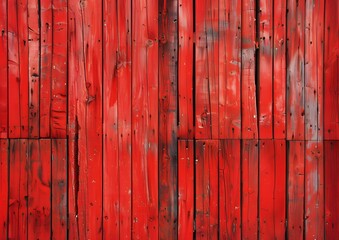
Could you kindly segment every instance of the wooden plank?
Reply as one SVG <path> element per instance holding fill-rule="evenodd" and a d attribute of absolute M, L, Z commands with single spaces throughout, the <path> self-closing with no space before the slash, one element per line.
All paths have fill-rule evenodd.
<path fill-rule="evenodd" d="M 0 239 L 7 239 L 8 237 L 8 223 L 9 191 L 9 157 L 9 140 L 4 139 L 0 139 L 0 180 L 1 178 L 0 187 L 0 193 L 1 191 L 0 198 Z"/>
<path fill-rule="evenodd" d="M 240 91 L 241 77 L 241 1 L 237 0 L 229 0 L 225 1 L 219 1 L 219 79 L 219 138 L 234 139 L 239 139 L 241 135 L 241 95 Z"/>
<path fill-rule="evenodd" d="M 28 61 L 29 87 L 29 138 L 39 138 L 39 120 L 40 116 L 39 111 L 40 106 L 39 105 L 40 101 L 39 100 L 40 76 L 39 59 L 40 49 L 40 26 L 39 19 L 40 15 L 39 8 L 39 0 L 28 0 L 27 6 L 28 22 L 28 49 L 29 61 Z"/>
<path fill-rule="evenodd" d="M 178 235 L 177 239 L 193 239 L 194 229 L 193 220 L 194 222 L 194 165 L 195 161 L 194 156 L 194 142 L 191 140 L 179 140 L 178 143 Z"/>
<path fill-rule="evenodd" d="M 178 192 L 177 169 L 177 92 L 177 60 L 178 44 L 177 40 L 178 36 L 177 22 L 178 16 L 177 10 L 178 0 L 161 0 L 158 7 L 160 15 L 159 18 L 159 55 L 158 60 L 159 68 L 159 107 L 158 111 L 159 119 L 159 171 L 158 175 L 159 179 L 159 239 L 176 239 L 177 235 L 178 201 L 177 196 Z"/>
<path fill-rule="evenodd" d="M 242 49 L 241 52 L 242 56 L 241 69 L 241 94 L 242 128 L 242 135 L 241 135 L 243 139 L 258 139 L 258 123 L 256 87 L 255 70 L 255 59 L 256 37 L 255 32 L 256 28 L 255 11 L 255 0 L 242 0 L 241 25 L 241 45 Z"/>
<path fill-rule="evenodd" d="M 53 25 L 52 54 L 51 87 L 50 114 L 51 114 L 50 118 L 51 138 L 66 138 L 67 114 L 67 0 L 53 0 Z M 101 70 L 99 66 L 99 70 L 94 70 L 97 71 Z"/>
<path fill-rule="evenodd" d="M 259 139 L 273 139 L 273 71 L 273 33 L 274 19 L 273 6 L 274 2 L 270 0 L 259 0 L 259 12 L 258 16 L 259 26 L 259 39 L 258 66 L 257 66 L 259 74 L 258 79 L 259 90 L 259 94 L 258 98 L 259 100 L 258 113 L 259 117 L 258 121 L 259 129 Z"/>
<path fill-rule="evenodd" d="M 27 0 L 17 1 L 19 0 L 8 0 L 8 12 L 13 13 L 8 16 L 8 89 L 11 89 L 8 92 L 8 122 L 9 126 L 8 133 L 9 138 L 28 138 L 28 121 L 29 117 L 28 110 L 28 54 L 28 39 L 27 6 Z"/>
<path fill-rule="evenodd" d="M 219 229 L 218 220 L 218 140 L 200 140 L 195 143 L 196 154 L 195 173 L 195 209 L 196 231 L 196 239 L 218 239 L 218 227 Z"/>
<path fill-rule="evenodd" d="M 323 77 L 324 72 L 323 71 L 324 66 L 323 61 L 324 28 L 324 1 L 319 0 L 315 1 L 311 0 L 306 0 L 306 17 L 305 22 L 306 26 L 305 31 L 305 140 L 321 140 L 323 137 Z"/>
<path fill-rule="evenodd" d="M 337 200 L 339 196 L 338 176 L 339 166 L 339 141 L 325 141 L 324 144 L 325 169 L 325 175 L 324 173 L 325 181 L 325 239 L 334 239 L 338 236 L 339 230 L 339 206 Z"/>
<path fill-rule="evenodd" d="M 274 46 L 273 57 L 274 61 L 273 66 L 273 97 L 274 131 L 274 139 L 286 139 L 286 0 L 280 0 L 274 2 L 274 11 L 273 48 Z"/>
<path fill-rule="evenodd" d="M 241 171 L 241 167 L 240 160 L 241 162 L 240 140 L 220 140 L 219 143 L 219 209 L 219 239 L 241 239 Z"/>
<path fill-rule="evenodd" d="M 311 141 L 306 141 L 305 152 L 305 239 L 324 239 L 325 228 L 324 223 L 324 163 L 323 142 Z"/>
<path fill-rule="evenodd" d="M 0 5 L 0 28 L 1 32 L 0 41 L 0 74 L 1 78 L 0 87 L 0 138 L 8 138 L 8 101 L 7 97 L 8 81 L 8 72 L 7 68 L 8 64 L 8 51 L 7 47 L 8 35 L 7 21 L 8 17 L 7 10 L 7 0 L 3 0 Z"/>
<path fill-rule="evenodd" d="M 219 13 L 218 4 L 218 0 L 204 0 L 199 2 L 199 4 L 195 4 L 195 32 L 196 36 L 195 53 L 195 135 L 196 139 L 205 139 L 209 138 L 214 139 L 218 138 L 218 125 L 219 120 L 218 115 L 218 97 L 219 93 L 218 86 L 218 49 L 218 17 Z"/>
<path fill-rule="evenodd" d="M 47 139 L 43 140 L 28 140 L 29 147 L 28 160 L 28 178 L 27 182 L 28 190 L 28 239 L 51 239 L 51 141 Z"/>
<path fill-rule="evenodd" d="M 337 114 L 339 110 L 339 87 L 338 74 L 339 70 L 338 63 L 339 46 L 338 37 L 339 28 L 338 24 L 339 18 L 339 5 L 338 1 L 334 1 L 329 4 L 325 3 L 325 29 L 324 64 L 324 92 L 326 93 L 324 96 L 324 123 L 325 139 L 330 140 L 339 140 L 339 115 Z"/>
<path fill-rule="evenodd" d="M 70 161 L 72 174 L 70 183 L 73 188 L 71 191 L 71 218 L 77 218 L 71 220 L 69 237 L 73 239 L 102 238 L 102 84 L 102 20 L 101 3 L 92 0 L 80 3 L 71 1 L 68 6 L 69 26 L 68 37 L 69 41 L 68 62 L 68 77 L 69 91 L 72 91 L 73 95 L 69 102 L 70 109 L 69 124 L 71 150 Z"/>
<path fill-rule="evenodd" d="M 52 148 L 51 150 L 52 160 L 52 180 L 51 178 L 52 186 L 52 203 L 51 201 L 52 209 L 52 216 L 51 220 L 52 232 L 52 239 L 67 239 L 67 139 L 53 139 L 51 144 Z"/>
<path fill-rule="evenodd" d="M 27 205 L 28 198 L 27 187 L 27 172 L 28 140 L 22 139 L 14 139 L 10 141 L 10 162 L 9 169 L 10 167 L 9 178 L 9 196 L 8 219 L 8 239 L 27 239 L 27 220 L 28 216 Z"/>
<path fill-rule="evenodd" d="M 305 82 L 305 59 L 304 59 L 305 35 L 304 31 L 305 27 L 305 1 L 301 1 L 287 0 L 287 7 L 288 10 L 287 15 L 287 76 L 287 140 L 303 140 L 305 135 L 304 133 L 305 127 L 304 125 L 305 121 L 305 112 L 304 108 L 305 102 L 305 96 L 304 92 Z"/>
<path fill-rule="evenodd" d="M 154 0 L 145 1 L 132 1 L 132 62 L 132 131 L 132 193 L 132 238 L 138 238 L 142 239 L 149 238 L 154 239 L 158 238 L 158 134 L 158 95 L 158 2 Z"/>
<path fill-rule="evenodd" d="M 242 199 L 241 206 L 242 210 L 241 213 L 242 239 L 257 239 L 258 235 L 257 228 L 258 230 L 258 176 L 259 172 L 258 161 L 258 140 L 242 140 L 242 157 L 241 161 L 242 169 Z"/>
<path fill-rule="evenodd" d="M 259 227 L 260 225 L 259 234 L 260 238 L 267 239 L 285 239 L 286 199 L 286 149 L 285 140 L 260 140 L 259 157 Z"/>
<path fill-rule="evenodd" d="M 193 102 L 193 70 L 193 44 L 194 37 L 193 30 L 194 26 L 193 17 L 193 2 L 190 0 L 179 0 L 178 17 L 178 35 L 179 39 L 178 58 L 178 115 L 179 122 L 178 125 L 178 137 L 185 139 L 193 139 L 194 133 L 194 125 Z"/>
<path fill-rule="evenodd" d="M 287 157 L 288 155 L 288 193 L 287 202 L 288 200 L 287 221 L 288 221 L 287 232 L 288 239 L 303 239 L 304 231 L 304 172 L 305 168 L 304 161 L 304 153 L 305 147 L 304 141 L 289 141 L 288 150 Z"/>
<path fill-rule="evenodd" d="M 40 134 L 39 132 L 41 138 L 46 138 L 50 137 L 50 127 L 51 103 L 50 105 L 51 97 L 52 68 L 52 60 L 53 38 L 53 19 L 52 0 L 40 0 L 40 104 L 40 108 L 39 112 L 40 116 L 39 122 Z"/>

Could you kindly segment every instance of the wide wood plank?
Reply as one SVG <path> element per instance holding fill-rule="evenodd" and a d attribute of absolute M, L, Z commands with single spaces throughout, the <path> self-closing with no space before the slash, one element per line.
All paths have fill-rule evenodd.
<path fill-rule="evenodd" d="M 219 15 L 218 0 L 203 0 L 196 4 L 195 5 L 195 34 L 196 39 L 195 48 L 195 124 L 195 137 L 198 139 L 217 139 L 219 135 L 218 130 L 219 121 L 218 114 L 218 97 L 219 93 L 218 86 L 218 60 L 219 49 L 218 38 L 218 19 Z"/>
<path fill-rule="evenodd" d="M 288 195 L 287 199 L 288 203 L 287 218 L 288 223 L 287 230 L 287 235 L 289 239 L 303 239 L 304 233 L 304 180 L 305 182 L 304 174 L 305 168 L 304 155 L 305 145 L 304 141 L 288 141 L 288 151 L 287 155 L 288 163 L 288 189 L 287 193 Z"/>
<path fill-rule="evenodd" d="M 241 135 L 241 94 L 240 90 L 241 84 L 240 77 L 241 79 L 241 1 L 237 0 L 228 0 L 224 1 L 219 1 L 219 32 L 218 30 L 219 38 L 219 138 L 234 139 L 239 139 Z"/>
<path fill-rule="evenodd" d="M 219 143 L 219 239 L 241 239 L 241 169 L 241 147 L 240 140 L 220 140 Z"/>
<path fill-rule="evenodd" d="M 191 140 L 179 140 L 178 143 L 178 235 L 177 239 L 193 239 L 194 229 L 194 168 L 195 164 L 194 153 L 194 142 Z"/>
<path fill-rule="evenodd" d="M 178 137 L 185 139 L 192 139 L 194 135 L 194 123 L 193 104 L 194 100 L 193 91 L 193 73 L 194 75 L 193 63 L 194 35 L 193 30 L 194 26 L 193 17 L 193 2 L 190 0 L 178 0 L 179 4 L 178 11 L 178 36 L 179 40 L 178 53 L 178 109 Z"/>
<path fill-rule="evenodd" d="M 218 239 L 218 231 L 219 227 L 218 218 L 218 153 L 218 140 L 200 140 L 195 142 L 195 155 L 196 159 L 195 166 L 195 209 L 196 239 Z"/>
<path fill-rule="evenodd" d="M 286 199 L 286 142 L 283 140 L 260 140 L 259 157 L 259 227 L 260 225 L 259 234 L 260 238 L 265 239 L 285 239 Z"/>
<path fill-rule="evenodd" d="M 1 179 L 0 186 L 0 193 L 1 191 L 0 198 L 0 239 L 7 239 L 8 235 L 8 224 L 9 192 L 9 158 L 9 140 L 4 139 L 0 139 L 0 181 Z"/>
<path fill-rule="evenodd" d="M 0 4 L 0 27 L 1 31 L 0 42 L 0 74 L 1 78 L 0 85 L 0 138 L 7 138 L 8 136 L 8 98 L 7 100 L 8 78 L 8 51 L 7 47 L 8 45 L 7 40 L 8 42 L 7 21 L 8 17 L 7 4 L 7 0 L 3 0 Z"/>
<path fill-rule="evenodd" d="M 132 97 L 132 181 L 132 237 L 143 239 L 147 238 L 154 239 L 158 238 L 158 167 L 158 89 L 158 1 L 152 0 L 132 1 Z"/>

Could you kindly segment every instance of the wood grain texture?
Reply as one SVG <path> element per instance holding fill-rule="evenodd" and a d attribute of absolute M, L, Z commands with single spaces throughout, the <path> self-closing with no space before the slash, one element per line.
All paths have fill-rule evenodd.
<path fill-rule="evenodd" d="M 219 143 L 219 209 L 219 239 L 241 239 L 241 156 L 241 145 L 240 140 L 220 140 Z"/>
<path fill-rule="evenodd" d="M 195 164 L 194 153 L 194 142 L 191 140 L 179 140 L 178 143 L 178 239 L 193 239 L 194 233 L 194 168 Z"/>
<path fill-rule="evenodd" d="M 0 198 L 0 239 L 7 239 L 8 235 L 8 220 L 9 192 L 9 180 L 8 182 L 9 176 L 9 140 L 4 139 L 0 139 L 0 180 L 1 178 L 0 187 L 0 193 L 1 191 Z"/>
<path fill-rule="evenodd" d="M 219 32 L 218 30 L 219 37 L 218 42 L 219 40 L 219 138 L 224 139 L 239 139 L 241 136 L 241 1 L 236 0 L 219 1 Z"/>
<path fill-rule="evenodd" d="M 8 137 L 8 94 L 7 90 L 8 90 L 8 47 L 8 21 L 7 0 L 3 0 L 0 5 L 0 28 L 1 32 L 0 41 L 0 74 L 1 78 L 0 87 L 0 138 L 2 139 Z"/>

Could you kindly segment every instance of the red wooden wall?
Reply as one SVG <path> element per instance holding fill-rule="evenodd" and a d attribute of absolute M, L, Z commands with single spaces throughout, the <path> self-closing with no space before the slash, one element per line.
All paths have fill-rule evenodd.
<path fill-rule="evenodd" d="M 338 239 L 339 233 L 339 4 L 336 0 L 0 0 L 0 239 L 193 239 Z"/>

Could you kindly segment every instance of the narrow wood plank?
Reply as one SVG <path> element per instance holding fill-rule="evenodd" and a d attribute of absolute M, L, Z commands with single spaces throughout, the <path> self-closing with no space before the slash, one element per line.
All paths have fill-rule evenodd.
<path fill-rule="evenodd" d="M 158 59 L 159 63 L 159 107 L 158 111 L 159 119 L 159 171 L 158 175 L 159 179 L 159 239 L 177 239 L 178 200 L 177 197 L 178 192 L 177 153 L 177 92 L 178 88 L 177 79 L 177 60 L 178 44 L 177 40 L 178 36 L 177 22 L 178 16 L 178 0 L 161 0 L 158 7 L 160 15 L 159 18 L 159 55 Z"/>
<path fill-rule="evenodd" d="M 194 142 L 191 140 L 179 140 L 178 143 L 178 235 L 177 239 L 193 239 L 194 229 L 193 220 L 194 222 L 194 168 L 195 164 L 194 153 Z"/>
<path fill-rule="evenodd" d="M 287 140 L 303 140 L 305 136 L 304 132 L 305 128 L 304 126 L 305 120 L 305 111 L 304 107 L 305 103 L 305 96 L 304 92 L 305 82 L 305 61 L 304 57 L 305 39 L 305 35 L 304 31 L 305 27 L 305 1 L 301 1 L 287 0 L 287 7 L 288 10 L 287 15 L 287 76 Z"/>
<path fill-rule="evenodd" d="M 195 173 L 195 209 L 196 231 L 196 239 L 218 239 L 218 165 L 218 140 L 200 140 L 195 143 L 196 154 Z"/>
<path fill-rule="evenodd" d="M 40 108 L 39 112 L 40 116 L 39 122 L 40 134 L 39 132 L 41 138 L 46 138 L 50 137 L 50 119 L 51 111 L 50 107 L 51 95 L 52 69 L 52 59 L 53 37 L 53 19 L 52 0 L 40 0 L 40 104 Z"/>
<path fill-rule="evenodd" d="M 242 239 L 257 239 L 258 235 L 257 228 L 258 230 L 258 181 L 259 183 L 258 176 L 259 172 L 258 159 L 258 140 L 242 140 L 242 157 L 241 161 L 242 169 L 242 196 L 241 209 L 242 207 L 241 215 L 242 213 L 241 219 L 242 233 L 241 235 Z"/>
<path fill-rule="evenodd" d="M 287 235 L 289 239 L 303 239 L 304 233 L 304 179 L 305 181 L 304 174 L 305 167 L 304 162 L 304 155 L 305 145 L 304 141 L 289 141 L 288 150 L 287 157 L 288 155 L 288 196 L 287 200 L 288 202 L 287 219 L 288 223 L 287 230 Z"/>
<path fill-rule="evenodd" d="M 323 142 L 311 141 L 306 141 L 305 152 L 305 239 L 324 239 L 325 228 L 324 223 L 324 163 Z"/>
<path fill-rule="evenodd" d="M 8 101 L 7 97 L 8 91 L 8 72 L 7 68 L 8 64 L 8 51 L 7 47 L 8 45 L 7 40 L 8 42 L 7 21 L 8 17 L 7 4 L 7 0 L 3 0 L 0 5 L 0 29 L 1 33 L 0 40 L 0 73 L 1 79 L 0 86 L 0 138 L 8 138 Z"/>
<path fill-rule="evenodd" d="M 274 17 L 273 8 L 274 2 L 270 0 L 259 0 L 259 12 L 258 16 L 259 32 L 259 39 L 258 66 L 257 66 L 259 74 L 258 76 L 259 94 L 258 98 L 259 100 L 258 113 L 259 139 L 273 139 L 273 71 L 273 30 L 274 22 L 273 15 Z"/>
<path fill-rule="evenodd" d="M 195 4 L 195 32 L 196 36 L 195 53 L 195 133 L 195 137 L 198 139 L 218 139 L 218 125 L 219 120 L 218 115 L 218 94 L 219 96 L 218 83 L 218 51 L 219 53 L 218 44 L 218 17 L 219 13 L 218 4 L 218 0 L 204 0 L 199 2 L 199 4 Z"/>
<path fill-rule="evenodd" d="M 241 95 L 240 91 L 241 87 L 241 13 L 241 1 L 237 0 L 227 0 L 225 1 L 219 1 L 219 79 L 219 138 L 234 139 L 239 139 L 241 135 Z"/>
<path fill-rule="evenodd" d="M 9 140 L 4 139 L 0 139 L 0 180 L 1 178 L 0 187 L 0 193 L 1 191 L 0 198 L 0 239 L 7 239 L 8 237 L 8 224 L 9 192 L 9 158 Z"/>
<path fill-rule="evenodd" d="M 315 1 L 311 0 L 306 0 L 306 17 L 305 22 L 306 26 L 305 31 L 305 140 L 321 140 L 323 136 L 323 81 L 324 67 L 323 60 L 324 28 L 324 6 L 325 2 L 319 0 Z"/>
<path fill-rule="evenodd" d="M 67 0 L 53 0 L 53 27 L 52 54 L 51 87 L 50 114 L 51 114 L 50 118 L 51 138 L 66 138 L 67 114 Z M 99 70 L 94 70 L 97 71 L 101 70 L 99 66 Z"/>
<path fill-rule="evenodd" d="M 28 138 L 28 122 L 29 116 L 28 107 L 28 81 L 29 83 L 28 74 L 28 33 L 27 10 L 27 0 L 17 1 L 19 0 L 8 0 L 8 7 L 7 11 L 11 13 L 8 17 L 8 89 L 10 89 L 8 92 L 8 122 L 9 126 L 8 133 L 9 138 Z"/>
<path fill-rule="evenodd" d="M 138 238 L 143 239 L 147 238 L 154 239 L 158 238 L 158 151 L 158 52 L 158 1 L 152 0 L 132 1 L 132 8 L 132 79 L 132 150 L 132 215 L 133 219 L 132 232 L 132 238 Z"/>
<path fill-rule="evenodd" d="M 185 139 L 193 139 L 194 133 L 194 126 L 193 101 L 193 70 L 193 44 L 194 37 L 193 30 L 194 26 L 193 17 L 193 2 L 190 0 L 179 0 L 178 17 L 178 36 L 179 40 L 178 57 L 178 117 L 179 121 L 178 126 L 178 137 Z"/>
<path fill-rule="evenodd" d="M 273 54 L 273 100 L 273 110 L 274 114 L 273 118 L 274 126 L 274 139 L 286 139 L 286 0 L 280 0 L 274 2 L 274 28 L 273 45 L 274 49 Z"/>
<path fill-rule="evenodd" d="M 28 239 L 51 239 L 51 141 L 47 139 L 43 140 L 28 140 L 29 147 L 28 160 L 28 178 L 27 182 L 28 190 Z"/>
<path fill-rule="evenodd" d="M 337 114 L 339 110 L 339 85 L 338 76 L 339 68 L 338 64 L 339 44 L 338 40 L 339 28 L 338 24 L 339 18 L 339 2 L 337 1 L 330 2 L 325 4 L 325 35 L 324 58 L 324 93 L 326 93 L 324 96 L 324 129 L 325 133 L 324 137 L 328 140 L 339 140 L 339 115 Z"/>
<path fill-rule="evenodd" d="M 67 239 L 67 139 L 55 139 L 51 140 L 52 170 L 51 182 L 52 184 L 52 203 L 51 201 L 52 209 L 52 216 L 51 220 L 52 232 L 52 239 Z"/>
<path fill-rule="evenodd" d="M 70 211 L 71 215 L 70 233 L 69 237 L 75 239 L 102 239 L 102 10 L 101 3 L 92 0 L 80 3 L 71 1 L 68 4 L 68 14 L 69 18 L 68 23 L 69 28 L 68 35 L 69 42 L 68 61 L 68 76 L 69 92 L 74 93 L 69 102 L 70 116 L 69 114 L 70 148 L 70 152 L 71 178 L 70 182 L 71 190 L 71 207 Z"/>
<path fill-rule="evenodd" d="M 39 7 L 39 0 L 28 0 L 27 6 L 28 22 L 28 49 L 29 61 L 28 61 L 29 87 L 29 138 L 39 138 L 39 116 L 40 118 L 39 110 L 40 106 L 39 105 L 40 101 L 39 100 L 40 76 L 40 68 L 39 59 L 40 49 L 40 29 L 39 20 L 40 16 Z"/>
<path fill-rule="evenodd" d="M 255 0 L 242 0 L 241 25 L 241 45 L 242 49 L 241 52 L 242 56 L 241 69 L 241 99 L 242 123 L 241 121 L 242 129 L 242 135 L 241 135 L 243 139 L 258 139 L 258 123 L 257 104 L 255 70 L 255 59 L 256 37 L 255 33 L 256 29 L 255 10 Z"/>
<path fill-rule="evenodd" d="M 325 141 L 324 144 L 325 169 L 325 175 L 324 173 L 325 181 L 325 239 L 334 239 L 338 236 L 339 230 L 339 206 L 337 200 L 339 196 L 338 176 L 339 166 L 339 141 Z"/>
<path fill-rule="evenodd" d="M 8 239 L 27 239 L 27 220 L 28 216 L 27 205 L 28 198 L 27 187 L 27 173 L 28 167 L 27 163 L 28 149 L 28 140 L 22 139 L 14 139 L 10 141 L 10 162 L 9 169 L 10 167 L 9 180 L 9 204 L 8 213 L 9 217 L 8 228 Z"/>
<path fill-rule="evenodd" d="M 219 143 L 219 239 L 241 239 L 241 167 L 241 147 L 240 140 L 220 140 Z"/>
<path fill-rule="evenodd" d="M 259 157 L 259 227 L 260 225 L 259 234 L 260 238 L 265 239 L 285 239 L 286 199 L 286 149 L 285 140 L 260 140 Z"/>

